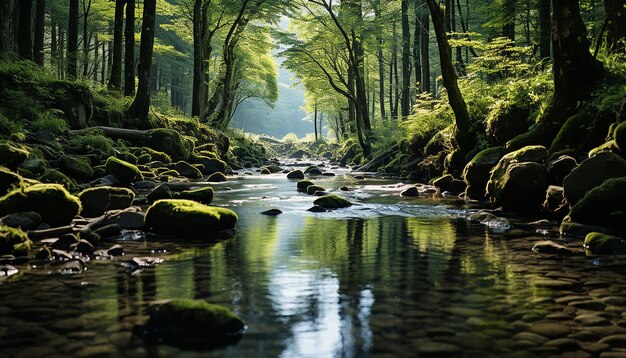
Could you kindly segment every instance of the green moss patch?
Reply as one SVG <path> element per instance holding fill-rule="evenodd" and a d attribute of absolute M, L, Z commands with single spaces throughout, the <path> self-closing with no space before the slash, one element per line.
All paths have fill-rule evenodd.
<path fill-rule="evenodd" d="M 201 235 L 206 236 L 217 232 L 234 228 L 238 219 L 236 214 L 231 210 L 218 207 L 211 207 L 191 200 L 174 199 L 170 200 L 160 200 L 156 202 L 147 210 L 145 219 L 146 227 L 150 228 L 159 233 L 176 235 L 181 234 Z"/>
<path fill-rule="evenodd" d="M 572 206 L 570 214 L 571 220 L 578 223 L 589 225 L 603 226 L 609 228 L 611 231 L 622 235 L 626 233 L 626 194 L 626 177 L 607 179 L 605 182 L 589 191 L 582 199 Z"/>
<path fill-rule="evenodd" d="M 2 143 L 0 143 L 0 166 L 4 166 L 12 170 L 16 170 L 18 166 L 22 163 L 27 159 L 29 154 L 27 151 L 5 142 Z"/>
<path fill-rule="evenodd" d="M 19 229 L 7 227 L 7 226 L 0 225 L 0 255 L 5 255 L 10 254 L 16 256 L 27 256 L 30 250 L 31 241 L 28 238 L 27 234 L 23 231 Z"/>
<path fill-rule="evenodd" d="M 204 187 L 206 188 L 202 188 L 194 190 L 190 190 L 177 193 L 174 194 L 174 198 L 178 199 L 182 199 L 191 200 L 207 205 L 211 204 L 213 197 L 214 193 L 213 189 L 209 187 Z"/>
<path fill-rule="evenodd" d="M 12 213 L 32 211 L 39 213 L 42 217 L 42 221 L 52 226 L 60 226 L 69 225 L 81 209 L 81 204 L 77 197 L 70 195 L 68 191 L 62 186 L 57 184 L 37 184 L 29 187 L 17 189 L 12 191 L 0 199 L 0 217 Z"/>
<path fill-rule="evenodd" d="M 593 254 L 604 254 L 621 255 L 626 254 L 626 241 L 618 237 L 597 232 L 591 232 L 585 237 L 584 244 L 585 249 L 589 252 Z"/>
<path fill-rule="evenodd" d="M 0 167 L 0 195 L 4 195 L 10 190 L 17 187 L 21 186 L 23 182 L 21 176 L 13 172 L 6 168 Z"/>
<path fill-rule="evenodd" d="M 58 184 L 62 185 L 68 190 L 74 192 L 76 191 L 78 187 L 76 181 L 72 178 L 69 177 L 63 173 L 55 169 L 47 169 L 38 179 L 43 183 Z"/>
<path fill-rule="evenodd" d="M 189 160 L 194 148 L 193 142 L 191 142 L 183 137 L 179 132 L 171 129 L 161 128 L 148 130 L 142 141 L 142 145 L 157 151 L 164 152 L 171 156 L 175 160 Z M 153 156 L 157 161 L 159 159 L 158 159 Z"/>
<path fill-rule="evenodd" d="M 125 185 L 129 185 L 133 182 L 137 180 L 143 180 L 141 173 L 137 167 L 137 166 L 127 162 L 114 157 L 110 157 L 107 161 L 105 167 L 105 173 L 115 176 L 121 183 Z"/>

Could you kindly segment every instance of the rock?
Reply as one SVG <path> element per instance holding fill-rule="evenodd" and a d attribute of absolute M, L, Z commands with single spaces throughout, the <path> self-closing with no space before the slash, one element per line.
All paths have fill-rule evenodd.
<path fill-rule="evenodd" d="M 412 186 L 402 191 L 400 195 L 404 197 L 417 197 L 419 196 L 419 192 L 417 188 L 414 186 Z"/>
<path fill-rule="evenodd" d="M 138 230 L 143 228 L 145 219 L 145 215 L 143 212 L 129 211 L 123 211 L 112 215 L 109 219 L 112 222 L 118 225 L 123 230 Z"/>
<path fill-rule="evenodd" d="M 517 163 L 527 162 L 542 163 L 548 156 L 548 150 L 542 146 L 527 146 L 515 151 L 504 155 L 498 162 L 491 172 L 489 180 L 487 184 L 487 195 L 490 197 L 497 197 L 502 186 L 502 182 L 506 177 L 506 173 L 510 165 Z"/>
<path fill-rule="evenodd" d="M 0 226 L 0 255 L 5 255 L 10 254 L 16 256 L 26 256 L 30 250 L 31 241 L 28 238 L 27 234 L 20 229 L 12 228 L 4 226 Z"/>
<path fill-rule="evenodd" d="M 306 191 L 308 195 L 316 195 L 317 192 L 323 192 L 327 191 L 323 187 L 316 185 L 311 185 L 309 186 L 308 186 Z"/>
<path fill-rule="evenodd" d="M 287 174 L 287 178 L 290 179 L 297 179 L 301 180 L 304 179 L 304 173 L 300 170 L 293 170 Z"/>
<path fill-rule="evenodd" d="M 623 255 L 626 254 L 626 241 L 618 237 L 597 232 L 592 232 L 586 235 L 583 246 L 587 250 L 593 254 Z"/>
<path fill-rule="evenodd" d="M 571 208 L 570 217 L 573 222 L 589 225 L 598 226 L 605 226 L 613 232 L 622 235 L 626 234 L 626 177 L 609 179 L 600 185 L 592 189 L 580 200 Z"/>
<path fill-rule="evenodd" d="M 2 142 L 0 145 L 0 166 L 4 166 L 13 171 L 17 170 L 18 166 L 24 162 L 28 158 L 29 154 L 26 150 L 21 149 L 6 142 Z"/>
<path fill-rule="evenodd" d="M 291 159 L 301 159 L 305 157 L 311 157 L 311 154 L 304 150 L 300 149 L 298 150 L 297 150 L 288 157 Z"/>
<path fill-rule="evenodd" d="M 114 157 L 109 157 L 106 162 L 105 169 L 106 174 L 115 176 L 121 183 L 121 184 L 126 186 L 130 185 L 134 181 L 139 180 L 143 180 L 143 177 L 137 166 Z"/>
<path fill-rule="evenodd" d="M 138 181 L 134 183 L 133 184 L 133 188 L 137 190 L 147 190 L 156 188 L 157 184 L 156 182 L 149 180 L 144 180 L 142 181 Z"/>
<path fill-rule="evenodd" d="M 47 169 L 38 179 L 43 183 L 58 184 L 63 185 L 67 189 L 71 191 L 77 190 L 77 184 L 75 180 L 71 178 L 59 171 L 55 169 Z"/>
<path fill-rule="evenodd" d="M 56 184 L 38 184 L 22 189 L 16 189 L 0 199 L 0 216 L 4 216 L 12 213 L 32 211 L 39 213 L 42 217 L 42 221 L 52 226 L 60 226 L 69 225 L 74 218 L 80 211 L 81 207 L 80 202 L 75 196 L 70 195 L 68 191 L 60 185 Z"/>
<path fill-rule="evenodd" d="M 86 240 L 81 240 L 76 244 L 74 245 L 73 250 L 83 255 L 93 255 L 93 254 L 95 250 L 94 246 L 88 241 Z"/>
<path fill-rule="evenodd" d="M 106 211 L 124 209 L 130 207 L 135 197 L 134 191 L 126 188 L 119 188 L 107 186 L 84 189 L 78 196 L 83 206 L 82 215 L 88 217 L 96 217 L 104 214 Z"/>
<path fill-rule="evenodd" d="M 70 156 L 64 155 L 59 158 L 59 166 L 60 170 L 69 176 L 81 182 L 87 182 L 91 180 L 94 175 L 94 172 L 88 160 L 83 158 L 72 157 Z"/>
<path fill-rule="evenodd" d="M 189 190 L 177 193 L 174 193 L 174 199 L 181 199 L 192 200 L 206 205 L 210 205 L 212 201 L 214 193 L 213 189 L 210 187 L 206 187 L 194 190 Z"/>
<path fill-rule="evenodd" d="M 517 136 L 526 132 L 531 124 L 530 118 L 531 112 L 529 107 L 523 107 L 508 101 L 501 101 L 496 104 L 495 108 L 491 110 L 487 118 L 487 125 L 486 132 L 491 142 L 500 145 L 504 145 L 510 140 Z"/>
<path fill-rule="evenodd" d="M 174 196 L 173 195 L 168 185 L 164 183 L 158 186 L 147 195 L 147 198 L 148 202 L 152 202 L 163 199 L 170 199 Z"/>
<path fill-rule="evenodd" d="M 225 172 L 229 166 L 225 162 L 219 159 L 215 158 L 211 158 L 203 156 L 193 156 L 193 162 L 198 164 L 202 164 L 204 167 L 202 171 L 203 175 L 210 175 L 219 172 Z"/>
<path fill-rule="evenodd" d="M 77 236 L 73 234 L 66 234 L 61 236 L 57 239 L 54 242 L 50 243 L 50 248 L 54 250 L 55 249 L 65 251 L 69 251 L 71 247 L 79 242 L 79 240 Z"/>
<path fill-rule="evenodd" d="M 267 168 L 263 168 L 262 170 L 261 168 L 260 174 L 263 175 L 268 175 L 272 174 L 270 170 Z"/>
<path fill-rule="evenodd" d="M 194 147 L 193 142 L 184 138 L 179 132 L 171 129 L 161 128 L 156 128 L 148 131 L 142 140 L 142 145 L 151 148 L 156 151 L 167 153 L 173 159 L 177 161 L 184 160 L 184 161 L 189 160 Z M 162 158 L 155 157 L 154 152 L 149 152 L 154 159 L 163 161 Z"/>
<path fill-rule="evenodd" d="M 447 187 L 454 179 L 452 175 L 448 174 L 445 175 L 440 177 L 434 180 L 432 184 L 434 186 L 441 192 L 447 191 Z"/>
<path fill-rule="evenodd" d="M 308 209 L 307 210 L 307 211 L 317 213 L 322 212 L 326 212 L 328 211 L 324 208 L 318 205 L 314 205 L 314 206 Z"/>
<path fill-rule="evenodd" d="M 467 185 L 465 192 L 466 197 L 481 200 L 485 198 L 485 189 L 490 177 L 490 173 L 493 167 L 497 165 L 499 161 L 506 152 L 505 147 L 496 147 L 486 149 L 477 154 L 465 167 L 463 171 L 463 176 L 464 180 Z"/>
<path fill-rule="evenodd" d="M 122 246 L 118 244 L 116 244 L 107 250 L 107 254 L 111 256 L 120 256 L 124 255 L 124 250 Z"/>
<path fill-rule="evenodd" d="M 202 173 L 199 169 L 188 163 L 184 161 L 180 161 L 169 165 L 170 168 L 176 171 L 181 175 L 185 177 L 193 179 L 197 179 L 202 178 Z"/>
<path fill-rule="evenodd" d="M 43 174 L 48 167 L 48 162 L 44 159 L 34 157 L 30 157 L 19 166 L 19 168 L 27 170 L 35 175 L 39 175 Z"/>
<path fill-rule="evenodd" d="M 23 212 L 13 213 L 0 218 L 0 224 L 5 225 L 9 227 L 16 228 L 20 228 L 27 231 L 36 229 L 41 223 L 42 219 L 40 213 L 29 211 L 31 212 Z"/>
<path fill-rule="evenodd" d="M 314 183 L 310 181 L 306 180 L 302 180 L 297 183 L 297 190 L 301 192 L 307 192 L 308 187 L 314 185 Z"/>
<path fill-rule="evenodd" d="M 597 232 L 608 233 L 607 229 L 603 227 L 586 225 L 581 224 L 572 222 L 570 218 L 566 216 L 562 222 L 559 231 L 562 236 L 573 237 L 573 238 L 584 239 L 587 234 L 595 231 Z"/>
<path fill-rule="evenodd" d="M 420 355 L 431 356 L 454 356 L 459 354 L 462 350 L 457 346 L 448 343 L 436 342 L 426 342 L 418 344 L 416 348 Z"/>
<path fill-rule="evenodd" d="M 617 146 L 622 152 L 622 153 L 626 153 L 626 122 L 621 122 L 615 129 L 613 133 L 613 135 L 615 142 Z"/>
<path fill-rule="evenodd" d="M 322 176 L 323 174 L 322 170 L 314 166 L 306 169 L 304 173 L 310 176 Z"/>
<path fill-rule="evenodd" d="M 5 168 L 0 167 L 0 197 L 7 193 L 9 191 L 15 188 L 20 187 L 23 183 L 22 177 L 16 173 L 13 172 Z"/>
<path fill-rule="evenodd" d="M 269 216 L 277 216 L 283 213 L 281 210 L 277 209 L 271 209 L 266 211 L 265 211 L 261 213 L 261 214 Z"/>
<path fill-rule="evenodd" d="M 487 195 L 498 205 L 502 206 L 505 210 L 529 214 L 534 214 L 539 212 L 545 199 L 545 194 L 549 185 L 548 174 L 544 166 L 535 162 L 523 162 L 519 163 L 513 163 L 508 166 L 502 177 L 497 177 L 495 173 L 502 173 L 495 168 L 489 183 Z"/>
<path fill-rule="evenodd" d="M 563 188 L 558 186 L 550 185 L 546 192 L 546 196 L 545 200 L 543 204 L 543 212 L 547 214 L 551 219 L 562 220 L 569 212 L 569 206 L 564 199 L 563 194 Z"/>
<path fill-rule="evenodd" d="M 106 176 L 96 179 L 89 184 L 92 186 L 117 186 L 121 185 L 121 182 L 113 175 L 106 175 Z"/>
<path fill-rule="evenodd" d="M 557 255 L 566 256 L 575 255 L 574 251 L 562 245 L 556 243 L 550 240 L 546 240 L 544 241 L 540 241 L 534 244 L 532 251 L 542 254 Z"/>
<path fill-rule="evenodd" d="M 211 175 L 207 178 L 207 182 L 226 182 L 227 180 L 226 176 L 223 173 L 219 172 Z"/>
<path fill-rule="evenodd" d="M 35 258 L 39 260 L 51 260 L 52 258 L 52 254 L 50 250 L 47 246 L 44 245 L 44 246 L 37 251 L 35 255 Z"/>
<path fill-rule="evenodd" d="M 606 344 L 607 344 L 612 348 L 626 348 L 626 334 L 615 334 L 607 337 L 605 337 L 599 340 L 599 343 Z"/>
<path fill-rule="evenodd" d="M 332 193 L 331 195 L 324 196 L 319 198 L 314 201 L 314 204 L 322 207 L 326 209 L 333 209 L 344 208 L 352 206 L 352 203 L 341 197 Z"/>
<path fill-rule="evenodd" d="M 568 175 L 563 181 L 564 195 L 572 207 L 579 202 L 588 192 L 604 183 L 607 179 L 622 177 L 626 177 L 626 160 L 614 153 L 610 152 L 601 152 L 592 157 L 585 160 Z"/>
<path fill-rule="evenodd" d="M 149 320 L 144 326 L 136 326 L 134 332 L 151 344 L 162 343 L 175 346 L 190 347 L 205 347 L 220 346 L 236 342 L 241 336 L 245 328 L 244 324 L 240 318 L 227 308 L 200 300 L 182 299 L 177 299 L 152 305 L 148 308 Z"/>
<path fill-rule="evenodd" d="M 545 323 L 535 323 L 530 327 L 530 331 L 539 335 L 549 338 L 559 338 L 567 336 L 571 332 L 571 328 L 569 326 L 559 323 L 553 323 L 547 322 Z"/>
<path fill-rule="evenodd" d="M 550 182 L 556 185 L 561 186 L 565 177 L 570 174 L 572 170 L 578 166 L 578 164 L 574 158 L 566 155 L 562 155 L 555 159 L 550 160 L 546 163 L 546 167 L 550 176 Z"/>
<path fill-rule="evenodd" d="M 122 230 L 121 226 L 119 224 L 113 223 L 114 224 L 110 224 L 100 227 L 93 231 L 93 233 L 95 233 L 99 237 L 103 239 L 107 239 L 116 237 L 120 235 Z M 92 239 L 87 241 L 89 241 L 93 243 Z"/>
<path fill-rule="evenodd" d="M 145 219 L 146 227 L 153 229 L 156 233 L 185 235 L 186 234 L 210 236 L 218 231 L 233 229 L 237 221 L 237 215 L 231 210 L 219 207 L 212 207 L 208 206 L 188 200 L 174 200 L 160 200 L 156 202 L 147 210 Z"/>
<path fill-rule="evenodd" d="M 167 164 L 168 164 L 172 162 L 172 158 L 166 153 L 158 151 L 148 147 L 147 147 L 140 148 L 151 156 L 153 162 L 151 163 L 161 163 L 157 166 L 163 166 L 165 162 Z"/>

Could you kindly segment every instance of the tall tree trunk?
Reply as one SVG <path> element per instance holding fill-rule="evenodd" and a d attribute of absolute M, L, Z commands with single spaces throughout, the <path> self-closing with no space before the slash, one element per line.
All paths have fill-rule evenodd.
<path fill-rule="evenodd" d="M 463 61 L 462 50 L 461 46 L 455 46 L 456 62 L 456 69 L 460 75 L 465 75 L 466 71 L 465 70 L 465 65 Z M 451 4 L 451 11 L 450 9 L 451 17 L 451 30 L 455 35 L 451 38 L 457 39 L 460 37 L 456 33 L 458 32 L 457 28 L 457 24 L 456 17 L 457 16 L 455 8 L 456 8 L 454 0 L 450 0 Z"/>
<path fill-rule="evenodd" d="M 401 114 L 404 119 L 410 114 L 410 88 L 411 76 L 410 67 L 411 37 L 409 23 L 408 6 L 408 0 L 402 0 L 401 13 L 402 18 L 401 22 L 402 32 L 402 85 Z"/>
<path fill-rule="evenodd" d="M 429 50 L 430 38 L 430 19 L 429 14 L 425 12 L 420 18 L 421 27 L 422 29 L 420 41 L 421 47 L 421 58 L 422 62 L 421 66 L 422 72 L 421 77 L 422 89 L 426 92 L 431 93 L 430 66 L 430 54 Z M 426 0 L 422 0 L 422 4 L 423 2 Z"/>
<path fill-rule="evenodd" d="M 79 10 L 79 4 L 78 0 L 70 0 L 69 18 L 68 25 L 67 54 L 67 76 L 71 79 L 76 79 L 78 75 L 78 67 L 77 62 L 78 58 L 78 32 Z"/>
<path fill-rule="evenodd" d="M 7 43 L 7 29 L 6 25 L 9 19 L 9 9 L 10 1 L 0 1 L 0 52 L 6 52 L 8 48 Z"/>
<path fill-rule="evenodd" d="M 458 86 L 456 73 L 453 65 L 450 46 L 446 34 L 444 15 L 442 9 L 436 4 L 435 0 L 426 0 L 433 20 L 433 25 L 437 39 L 440 60 L 442 71 L 443 82 L 448 94 L 448 100 L 455 115 L 455 122 L 456 126 L 454 136 L 460 152 L 464 155 L 468 154 L 474 147 L 475 139 L 471 132 L 471 123 L 466 103 Z"/>
<path fill-rule="evenodd" d="M 320 113 L 319 114 L 319 127 L 318 125 L 319 131 L 319 135 L 320 139 L 323 139 L 323 121 L 324 113 L 322 112 Z"/>
<path fill-rule="evenodd" d="M 95 82 L 99 81 L 98 80 L 98 76 L 99 72 L 98 69 L 100 62 L 100 56 L 99 51 L 100 45 L 97 34 L 96 34 L 94 38 L 94 62 L 92 74 L 92 80 Z"/>
<path fill-rule="evenodd" d="M 66 63 L 66 59 L 65 52 L 66 54 L 65 43 L 65 33 L 59 25 L 59 32 L 58 36 L 59 40 L 58 53 L 58 67 L 57 65 L 58 73 L 58 78 L 63 79 L 65 78 Z"/>
<path fill-rule="evenodd" d="M 502 33 L 504 37 L 508 37 L 511 41 L 515 41 L 515 30 L 516 8 L 516 0 L 504 0 L 503 5 L 503 24 Z"/>
<path fill-rule="evenodd" d="M 389 106 L 389 113 L 392 118 L 395 118 L 394 113 L 394 71 L 395 47 L 396 49 L 395 41 L 392 41 L 392 50 L 390 55 L 389 66 L 389 84 L 388 88 Z"/>
<path fill-rule="evenodd" d="M 413 64 L 415 76 L 416 89 L 415 93 L 421 93 L 423 85 L 421 82 L 422 69 L 421 68 L 420 44 L 421 32 L 422 31 L 420 21 L 420 11 L 419 7 L 421 3 L 421 0 L 414 0 L 414 8 L 415 24 L 413 40 Z"/>
<path fill-rule="evenodd" d="M 22 59 L 33 60 L 33 49 L 32 26 L 32 0 L 20 0 L 19 6 L 18 39 L 17 46 L 18 44 L 18 54 Z"/>
<path fill-rule="evenodd" d="M 539 20 L 539 53 L 540 59 L 548 59 L 552 56 L 550 52 L 551 46 L 551 0 L 538 0 L 537 7 L 538 5 Z"/>
<path fill-rule="evenodd" d="M 91 6 L 92 0 L 82 0 L 83 8 L 83 78 L 87 78 L 89 71 L 89 48 L 91 39 L 88 33 L 88 23 Z"/>
<path fill-rule="evenodd" d="M 57 30 L 57 25 L 54 19 L 51 23 L 51 52 L 50 61 L 53 66 L 56 66 L 58 63 L 58 51 Z"/>
<path fill-rule="evenodd" d="M 150 77 L 152 62 L 155 29 L 156 7 L 156 0 L 145 0 L 144 5 L 142 21 L 142 26 L 139 63 L 138 68 L 139 81 L 135 98 L 128 111 L 136 118 L 147 118 L 150 104 Z"/>
<path fill-rule="evenodd" d="M 34 40 L 33 49 L 33 57 L 35 62 L 41 66 L 45 65 L 44 64 L 44 42 L 45 20 L 45 13 L 46 5 L 45 0 L 36 0 L 36 8 Z"/>
<path fill-rule="evenodd" d="M 205 69 L 205 59 L 203 58 L 204 50 L 203 31 L 205 31 L 205 24 L 207 20 L 202 11 L 202 6 L 205 0 L 194 0 L 193 17 L 193 72 L 192 95 L 192 117 L 199 117 L 204 115 L 205 107 L 203 104 L 205 96 L 204 91 Z"/>
<path fill-rule="evenodd" d="M 132 96 L 135 92 L 135 0 L 126 0 L 126 8 L 125 29 L 124 36 L 125 40 L 124 59 L 124 96 Z"/>
<path fill-rule="evenodd" d="M 123 40 L 124 12 L 124 6 L 125 0 L 115 0 L 115 12 L 113 32 L 113 46 L 112 61 L 110 69 L 111 73 L 108 85 L 109 89 L 121 90 L 121 84 L 122 62 Z"/>
<path fill-rule="evenodd" d="M 313 120 L 314 126 L 315 140 L 317 143 L 318 139 L 318 129 L 317 124 L 318 112 L 318 108 L 316 103 L 314 106 L 314 116 Z"/>
<path fill-rule="evenodd" d="M 377 31 L 376 35 L 377 55 L 378 66 L 379 86 L 378 92 L 379 98 L 381 119 L 383 122 L 386 116 L 385 103 L 385 73 L 384 56 L 383 47 L 384 43 L 384 39 L 381 33 L 383 31 Z M 377 5 L 374 9 L 375 15 L 375 19 L 378 23 L 381 21 L 380 16 L 380 12 Z"/>
<path fill-rule="evenodd" d="M 101 77 L 100 81 L 101 85 L 105 85 L 107 70 L 108 58 L 106 50 L 106 44 L 103 40 L 102 45 L 102 62 L 101 73 Z"/>
<path fill-rule="evenodd" d="M 621 53 L 626 52 L 626 0 L 604 0 L 604 4 L 606 15 L 606 33 L 607 47 L 610 53 L 622 52 Z"/>

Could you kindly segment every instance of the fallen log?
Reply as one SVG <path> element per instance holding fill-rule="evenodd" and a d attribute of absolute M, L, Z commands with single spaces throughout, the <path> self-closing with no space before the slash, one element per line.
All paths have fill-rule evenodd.
<path fill-rule="evenodd" d="M 384 151 L 380 154 L 367 163 L 360 167 L 353 170 L 355 172 L 369 172 L 374 171 L 383 163 L 391 157 L 397 154 L 400 150 L 400 146 L 397 144 Z"/>

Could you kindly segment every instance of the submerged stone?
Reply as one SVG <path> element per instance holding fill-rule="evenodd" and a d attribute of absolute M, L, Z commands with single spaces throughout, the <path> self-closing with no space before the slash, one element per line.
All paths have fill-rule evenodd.
<path fill-rule="evenodd" d="M 401 192 L 401 196 L 406 197 L 417 197 L 419 196 L 419 192 L 417 188 L 413 186 L 411 187 L 410 187 Z"/>
<path fill-rule="evenodd" d="M 297 183 L 297 190 L 301 192 L 307 192 L 307 188 L 310 186 L 314 185 L 314 183 L 310 181 L 306 180 L 302 180 Z"/>
<path fill-rule="evenodd" d="M 150 317 L 146 325 L 134 327 L 134 332 L 151 344 L 164 344 L 185 347 L 208 347 L 225 345 L 236 342 L 242 335 L 245 329 L 245 325 L 241 319 L 226 307 L 208 303 L 202 300 L 179 299 L 155 304 L 149 307 L 148 312 Z"/>
<path fill-rule="evenodd" d="M 42 221 L 52 226 L 60 226 L 69 225 L 74 218 L 81 211 L 81 205 L 78 198 L 69 194 L 67 190 L 60 185 L 56 184 L 37 184 L 26 188 L 14 190 L 0 199 L 0 216 L 4 216 L 13 213 L 31 211 L 39 213 L 42 217 Z"/>
<path fill-rule="evenodd" d="M 322 207 L 326 209 L 330 209 L 345 208 L 352 206 L 352 203 L 345 199 L 335 194 L 324 196 L 314 201 L 314 204 Z"/>
<path fill-rule="evenodd" d="M 277 209 L 271 209 L 266 211 L 265 211 L 261 213 L 261 214 L 269 216 L 277 216 L 283 213 L 281 210 Z"/>
<path fill-rule="evenodd" d="M 304 179 L 304 173 L 300 170 L 295 170 L 288 173 L 287 176 L 288 179 Z"/>
<path fill-rule="evenodd" d="M 621 255 L 626 254 L 626 241 L 625 241 L 619 237 L 605 234 L 597 232 L 591 232 L 585 237 L 584 246 L 586 250 L 593 254 L 600 254 Z"/>
<path fill-rule="evenodd" d="M 317 192 L 323 192 L 327 191 L 323 187 L 316 185 L 311 185 L 309 186 L 308 186 L 306 191 L 308 195 L 316 195 Z"/>
<path fill-rule="evenodd" d="M 153 229 L 156 233 L 171 234 L 209 235 L 217 232 L 234 228 L 238 218 L 236 214 L 231 210 L 225 208 L 208 206 L 189 200 L 174 199 L 170 200 L 160 200 L 156 202 L 147 210 L 145 219 L 146 227 Z"/>

